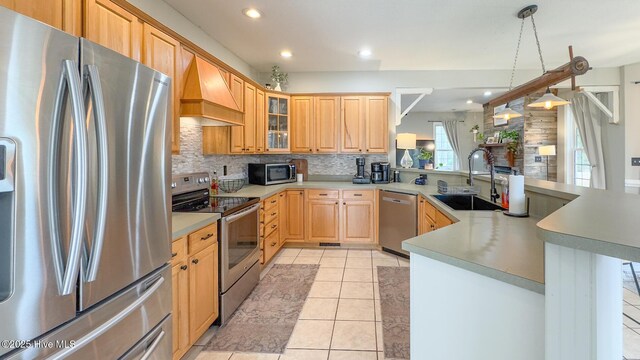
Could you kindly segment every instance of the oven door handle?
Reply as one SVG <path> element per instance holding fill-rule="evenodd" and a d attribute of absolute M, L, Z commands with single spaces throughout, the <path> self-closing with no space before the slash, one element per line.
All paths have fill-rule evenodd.
<path fill-rule="evenodd" d="M 260 203 L 256 203 L 258 204 L 253 205 L 247 209 L 229 216 L 222 218 L 226 223 L 232 222 L 250 213 L 258 210 L 260 206 Z"/>

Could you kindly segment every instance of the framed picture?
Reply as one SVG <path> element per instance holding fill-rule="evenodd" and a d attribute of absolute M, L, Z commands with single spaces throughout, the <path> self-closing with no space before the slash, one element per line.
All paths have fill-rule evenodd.
<path fill-rule="evenodd" d="M 503 126 L 507 125 L 508 121 L 506 119 L 498 118 L 493 118 L 494 126 Z M 506 108 L 506 104 L 505 104 L 498 106 L 494 107 L 494 115 L 495 115 L 502 111 Z"/>
<path fill-rule="evenodd" d="M 488 137 L 487 140 L 486 144 L 496 144 L 497 142 L 496 138 L 494 137 Z"/>

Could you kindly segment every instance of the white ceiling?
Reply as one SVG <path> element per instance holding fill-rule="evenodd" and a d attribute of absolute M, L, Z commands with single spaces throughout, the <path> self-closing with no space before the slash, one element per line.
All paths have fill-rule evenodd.
<path fill-rule="evenodd" d="M 410 113 L 421 112 L 449 112 L 456 111 L 483 112 L 482 104 L 487 102 L 487 101 L 505 93 L 507 89 L 479 88 L 458 88 L 456 89 L 434 89 L 432 93 L 422 98 L 410 111 Z M 419 95 L 411 94 L 403 94 L 401 98 L 401 107 L 403 112 Z M 484 92 L 488 90 L 493 94 L 485 98 Z M 467 104 L 466 100 L 472 100 L 473 104 Z"/>
<path fill-rule="evenodd" d="M 164 0 L 188 19 L 259 71 L 268 71 L 273 64 L 279 64 L 287 72 L 315 71 L 511 69 L 520 23 L 515 15 L 523 7 L 530 4 L 530 0 L 323 0 L 319 1 L 283 0 L 274 1 L 260 0 Z M 547 67 L 555 67 L 568 62 L 567 45 L 573 45 L 576 55 L 585 56 L 594 67 L 618 66 L 640 61 L 640 0 L 538 0 L 539 9 L 535 17 L 542 44 L 542 49 Z M 536 69 L 540 67 L 530 21 L 526 21 L 518 69 Z M 256 6 L 264 15 L 255 21 L 243 15 L 242 9 Z M 356 52 L 365 45 L 374 51 L 370 59 L 362 61 Z M 285 48 L 293 51 L 293 58 L 285 60 L 278 55 Z"/>

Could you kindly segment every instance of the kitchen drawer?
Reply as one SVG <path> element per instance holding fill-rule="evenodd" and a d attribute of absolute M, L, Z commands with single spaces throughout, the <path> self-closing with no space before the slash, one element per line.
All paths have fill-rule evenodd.
<path fill-rule="evenodd" d="M 432 221 L 435 221 L 436 219 L 436 214 L 437 210 L 436 209 L 429 201 L 425 199 L 424 204 L 424 209 L 426 213 L 426 215 L 430 217 Z"/>
<path fill-rule="evenodd" d="M 264 263 L 268 262 L 277 252 L 279 248 L 279 231 L 277 230 L 267 237 L 265 238 L 264 243 Z"/>
<path fill-rule="evenodd" d="M 259 235 L 262 239 L 264 236 L 265 224 L 262 222 L 261 221 L 259 228 Z"/>
<path fill-rule="evenodd" d="M 339 190 L 331 190 L 311 189 L 313 190 L 308 190 L 308 198 L 311 199 L 338 199 L 339 197 Z"/>
<path fill-rule="evenodd" d="M 264 207 L 262 204 L 259 210 L 259 219 L 261 223 L 264 223 L 264 216 L 265 214 Z"/>
<path fill-rule="evenodd" d="M 437 211 L 435 216 L 436 216 L 435 220 L 436 226 L 439 229 L 447 226 L 453 224 L 453 221 L 449 219 L 446 215 L 439 211 Z"/>
<path fill-rule="evenodd" d="M 372 190 L 343 190 L 343 199 L 348 200 L 346 199 L 353 200 L 373 200 L 374 198 L 374 191 Z"/>
<path fill-rule="evenodd" d="M 217 223 L 208 226 L 188 235 L 189 254 L 194 254 L 199 251 L 216 242 L 217 242 Z"/>
<path fill-rule="evenodd" d="M 271 222 L 278 217 L 278 207 L 275 207 L 265 211 L 264 219 L 264 223 L 267 224 Z"/>
<path fill-rule="evenodd" d="M 264 200 L 264 206 L 265 214 L 270 210 L 275 207 L 277 207 L 279 197 L 278 194 L 276 194 Z"/>
<path fill-rule="evenodd" d="M 267 237 L 275 231 L 278 227 L 278 223 L 277 219 L 275 219 L 269 223 L 266 224 L 264 230 L 264 236 Z"/>
<path fill-rule="evenodd" d="M 178 263 L 186 259 L 187 255 L 187 237 L 183 237 L 179 239 L 172 242 L 171 247 L 171 267 Z"/>

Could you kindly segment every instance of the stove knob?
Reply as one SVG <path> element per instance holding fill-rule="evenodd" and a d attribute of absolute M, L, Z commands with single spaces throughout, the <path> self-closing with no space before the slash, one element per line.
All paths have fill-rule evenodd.
<path fill-rule="evenodd" d="M 202 184 L 204 182 L 203 179 L 204 178 L 198 178 L 197 182 L 198 184 Z"/>
<path fill-rule="evenodd" d="M 172 189 L 176 188 L 177 184 L 174 182 L 171 183 L 171 187 Z"/>
<path fill-rule="evenodd" d="M 204 180 L 205 183 L 209 183 L 210 179 L 207 177 L 205 177 Z"/>

